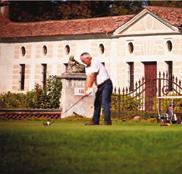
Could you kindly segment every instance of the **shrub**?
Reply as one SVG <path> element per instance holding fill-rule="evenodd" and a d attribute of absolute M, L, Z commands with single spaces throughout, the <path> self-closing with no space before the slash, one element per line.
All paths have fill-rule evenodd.
<path fill-rule="evenodd" d="M 25 108 L 26 106 L 26 95 L 22 93 L 16 93 L 18 94 L 14 93 L 9 92 L 1 94 L 0 95 L 0 108 Z"/>
<path fill-rule="evenodd" d="M 120 106 L 120 110 L 125 111 L 139 111 L 142 104 L 140 100 L 141 99 L 134 98 L 130 96 L 125 96 L 114 94 L 116 95 L 112 95 L 111 110 L 115 111 L 117 112 Z M 118 102 L 119 100 L 119 96 L 120 98 L 120 103 Z"/>
<path fill-rule="evenodd" d="M 7 92 L 7 93 L 0 94 L 0 108 L 44 108 L 42 109 L 51 108 L 59 108 L 62 86 L 61 79 L 56 76 L 50 76 L 47 81 L 47 84 L 45 88 L 43 89 L 39 84 L 35 84 L 35 86 L 34 90 L 30 91 L 25 94 L 21 93 L 16 94 L 16 93 Z"/>
<path fill-rule="evenodd" d="M 52 108 L 59 108 L 60 104 L 61 93 L 62 87 L 62 83 L 60 79 L 61 78 L 59 78 L 56 76 L 50 76 L 50 77 L 47 82 L 47 93 L 49 101 L 49 107 Z"/>

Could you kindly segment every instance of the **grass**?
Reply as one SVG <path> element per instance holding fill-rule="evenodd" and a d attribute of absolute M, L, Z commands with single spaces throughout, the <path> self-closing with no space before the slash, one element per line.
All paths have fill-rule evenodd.
<path fill-rule="evenodd" d="M 158 123 L 126 122 L 114 121 L 113 126 L 84 126 L 84 120 L 68 121 L 70 120 L 61 120 L 48 127 L 43 127 L 41 121 L 0 121 L 0 174 L 7 174 L 13 173 L 22 174 L 58 174 L 121 174 L 177 174 L 182 172 L 182 163 L 181 159 L 182 153 L 182 125 L 174 125 L 167 127 L 161 127 Z"/>

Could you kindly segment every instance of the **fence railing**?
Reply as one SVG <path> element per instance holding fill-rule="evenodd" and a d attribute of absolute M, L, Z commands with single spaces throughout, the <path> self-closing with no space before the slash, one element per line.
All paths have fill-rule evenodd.
<path fill-rule="evenodd" d="M 145 81 L 143 77 L 142 79 L 135 83 L 135 86 L 133 90 L 131 91 L 129 87 L 123 88 L 114 88 L 114 92 L 113 90 L 111 109 L 113 117 L 114 116 L 120 117 L 127 116 L 131 116 L 137 114 L 135 113 L 139 113 L 142 114 L 144 110 L 145 96 Z"/>
<path fill-rule="evenodd" d="M 179 78 L 172 76 L 171 79 L 167 73 L 160 73 L 159 71 L 159 75 L 157 79 L 158 83 L 158 96 L 173 95 L 182 95 L 182 85 L 181 80 L 177 79 Z"/>
<path fill-rule="evenodd" d="M 169 99 L 160 100 L 159 104 L 157 98 L 159 96 L 171 95 L 176 96 L 182 95 L 182 85 L 181 80 L 180 80 L 176 77 L 173 76 L 169 78 L 169 75 L 166 73 L 160 73 L 159 71 L 158 77 L 152 81 L 156 83 L 156 87 L 155 85 L 146 85 L 146 82 L 147 83 L 143 77 L 139 81 L 135 83 L 134 89 L 131 91 L 129 87 L 121 88 L 114 88 L 112 96 L 112 100 L 111 107 L 112 116 L 114 116 L 122 118 L 137 115 L 141 115 L 152 116 L 157 114 L 159 108 L 160 106 L 160 110 L 166 110 L 171 100 Z M 176 106 L 174 111 L 182 113 L 182 99 L 178 99 L 174 101 Z M 156 88 L 154 89 L 155 93 L 154 96 L 146 96 L 146 90 L 152 90 L 148 88 Z M 151 104 L 151 107 L 147 107 L 147 104 Z"/>

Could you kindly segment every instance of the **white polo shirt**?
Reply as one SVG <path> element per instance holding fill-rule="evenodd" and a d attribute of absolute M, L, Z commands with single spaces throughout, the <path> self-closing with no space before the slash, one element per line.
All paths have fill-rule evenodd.
<path fill-rule="evenodd" d="M 92 73 L 97 73 L 95 85 L 96 83 L 97 86 L 101 84 L 105 81 L 110 78 L 108 73 L 104 65 L 100 62 L 99 61 L 92 58 L 91 63 L 91 65 L 85 68 L 86 72 L 86 75 L 88 75 Z"/>

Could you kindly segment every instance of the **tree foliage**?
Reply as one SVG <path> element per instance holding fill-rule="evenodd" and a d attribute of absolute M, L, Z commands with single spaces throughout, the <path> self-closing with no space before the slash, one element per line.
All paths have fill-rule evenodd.
<path fill-rule="evenodd" d="M 131 14 L 135 13 L 141 9 L 143 4 L 142 1 L 10 1 L 10 18 L 15 21 L 21 21 L 19 22 L 30 21 L 34 21 L 58 19 L 70 19 L 98 17 L 105 16 L 120 15 L 127 14 Z"/>
<path fill-rule="evenodd" d="M 182 9 L 182 1 L 178 0 L 176 1 L 149 1 L 149 5 L 154 6 L 158 6 L 171 7 L 175 7 L 180 8 L 181 7 Z"/>
<path fill-rule="evenodd" d="M 103 0 L 105 1 L 88 1 L 84 0 L 80 1 L 71 1 L 63 0 L 61 1 L 54 0 L 50 1 L 10 1 L 10 18 L 14 21 L 24 22 L 29 21 L 53 20 L 70 19 L 76 19 L 107 16 L 118 15 L 136 14 L 138 12 L 146 5 L 157 6 L 178 7 L 182 7 L 182 1 L 151 1 L 147 0 L 139 1 L 130 0 L 126 1 L 119 1 L 115 0 L 111 1 Z"/>

